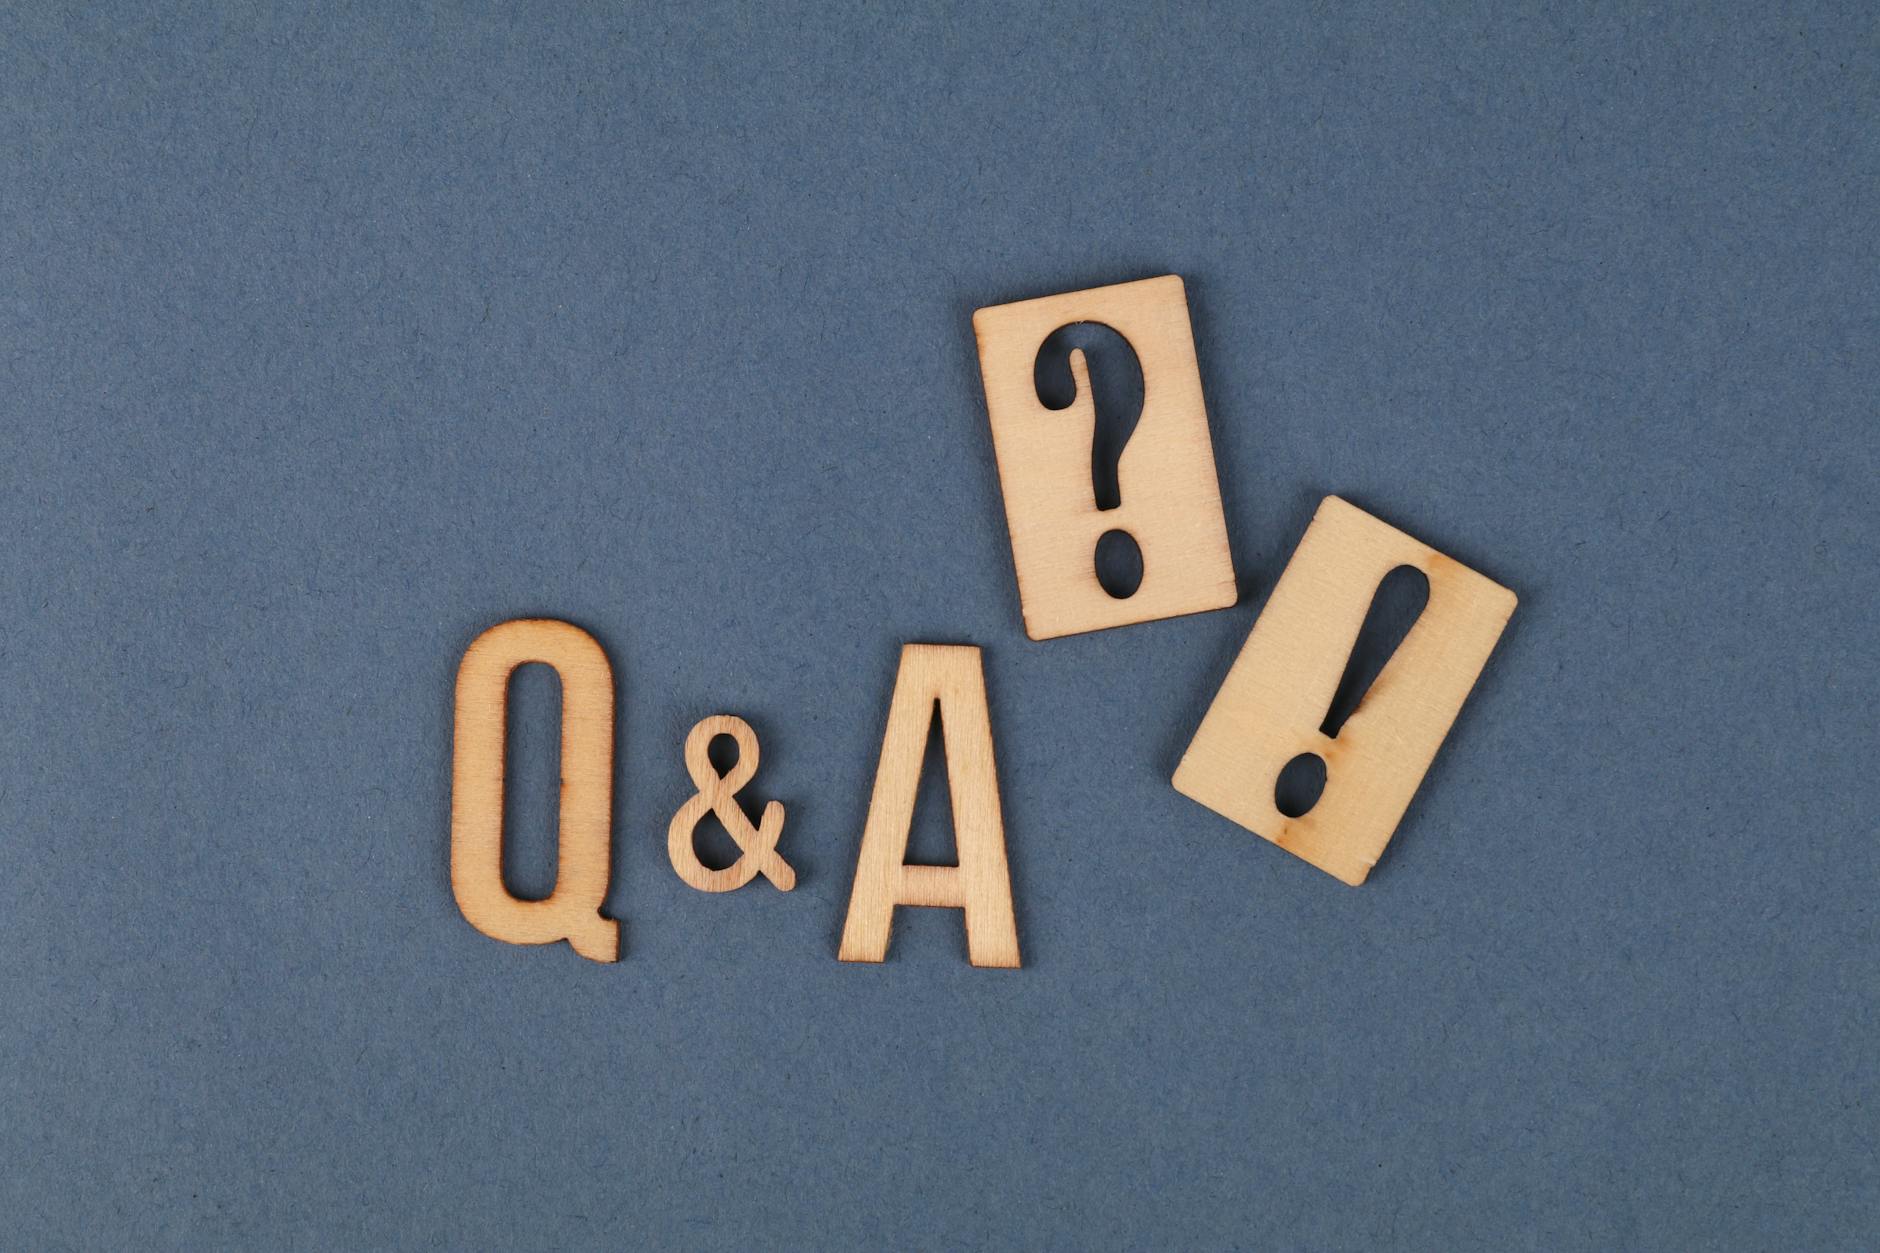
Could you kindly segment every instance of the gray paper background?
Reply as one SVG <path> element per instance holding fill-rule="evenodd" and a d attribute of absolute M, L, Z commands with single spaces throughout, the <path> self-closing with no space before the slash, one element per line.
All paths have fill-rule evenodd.
<path fill-rule="evenodd" d="M 0 1240 L 10 1247 L 1862 1247 L 1880 1224 L 1876 732 L 1879 42 L 1870 6 L 1002 8 L 211 7 L 9 5 L 0 20 Z M 1167 777 L 1321 496 L 1335 491 L 1519 591 L 1519 612 L 1370 884 L 1353 891 L 1177 795 Z M 1243 601 L 1233 610 L 1038 645 L 1023 637 L 969 325 L 975 306 L 1167 272 L 1186 276 Z M 447 881 L 451 678 L 478 630 L 523 614 L 569 618 L 604 642 L 621 686 L 613 913 L 626 920 L 620 965 L 489 941 L 459 917 Z M 985 646 L 1026 969 L 970 969 L 956 913 L 903 910 L 884 966 L 834 960 L 899 644 L 913 639 Z M 756 725 L 764 758 L 748 800 L 783 799 L 799 890 L 696 894 L 666 865 L 665 823 L 691 792 L 679 746 L 694 720 L 724 710 Z M 542 890 L 552 875 L 555 684 L 532 671 L 517 682 L 514 882 Z M 943 793 L 924 802 L 916 851 L 947 852 Z"/>

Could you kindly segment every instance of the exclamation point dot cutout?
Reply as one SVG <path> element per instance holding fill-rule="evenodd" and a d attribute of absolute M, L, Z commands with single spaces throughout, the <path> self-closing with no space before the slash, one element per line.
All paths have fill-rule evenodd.
<path fill-rule="evenodd" d="M 1386 574 L 1375 593 L 1319 731 L 1335 739 L 1427 605 L 1429 586 L 1427 575 L 1414 567 L 1402 564 Z M 1317 753 L 1299 753 L 1281 771 L 1275 783 L 1275 807 L 1287 818 L 1303 817 L 1317 804 L 1327 780 L 1327 764 Z"/>
<path fill-rule="evenodd" d="M 1105 324 L 1079 321 L 1056 329 L 1041 344 L 1034 366 L 1034 383 L 1040 402 L 1052 411 L 1068 408 L 1078 396 L 1078 374 L 1085 374 L 1095 415 L 1091 475 L 1097 510 L 1113 510 L 1120 506 L 1119 460 L 1139 421 L 1145 393 L 1140 361 L 1125 337 Z M 1127 599 L 1138 590 L 1144 573 L 1140 546 L 1130 533 L 1114 527 L 1100 535 L 1093 553 L 1094 572 L 1101 588 L 1114 599 Z"/>

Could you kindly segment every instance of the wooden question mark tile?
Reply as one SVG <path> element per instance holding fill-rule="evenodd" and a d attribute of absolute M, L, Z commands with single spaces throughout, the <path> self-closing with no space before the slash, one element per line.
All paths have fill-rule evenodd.
<path fill-rule="evenodd" d="M 1183 281 L 1167 276 L 983 308 L 973 315 L 980 363 L 1027 634 L 1038 640 L 1228 607 L 1237 594 Z M 1071 350 L 1069 363 L 1076 393 L 1068 409 L 1054 410 L 1041 400 L 1036 382 L 1041 350 L 1055 331 L 1083 322 L 1115 330 L 1135 353 L 1143 376 L 1142 411 L 1116 463 L 1116 501 L 1099 501 L 1092 458 L 1098 418 L 1083 351 Z M 1143 563 L 1140 582 L 1128 596 L 1113 596 L 1098 579 L 1095 554 L 1100 541 L 1115 530 L 1133 540 Z"/>
<path fill-rule="evenodd" d="M 1324 499 L 1173 775 L 1175 789 L 1350 885 L 1361 884 L 1385 848 L 1516 607 L 1516 594 L 1337 497 Z M 1405 565 L 1423 573 L 1428 589 L 1424 608 L 1349 716 L 1326 734 L 1327 716 L 1372 602 L 1385 577 Z M 1316 802 L 1292 817 L 1281 810 L 1276 790 L 1281 773 L 1296 759 L 1312 755 L 1323 762 L 1324 783 Z"/>

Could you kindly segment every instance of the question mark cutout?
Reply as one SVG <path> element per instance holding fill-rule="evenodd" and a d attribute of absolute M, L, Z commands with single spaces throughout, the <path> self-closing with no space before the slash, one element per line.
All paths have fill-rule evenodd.
<path fill-rule="evenodd" d="M 1040 404 L 1057 413 L 1071 408 L 1079 396 L 1090 397 L 1095 419 L 1091 445 L 1091 482 L 1097 510 L 1112 511 L 1121 507 L 1120 460 L 1139 424 L 1145 396 L 1141 363 L 1127 339 L 1111 327 L 1094 321 L 1066 324 L 1049 334 L 1040 346 L 1034 366 L 1034 383 Z M 1140 545 L 1127 530 L 1114 526 L 1097 537 L 1092 566 L 1099 585 L 1114 599 L 1127 599 L 1139 589 L 1144 572 Z M 1093 378 L 1090 364 L 1093 357 L 1100 367 Z"/>
<path fill-rule="evenodd" d="M 1183 280 L 1167 276 L 980 308 L 972 319 L 1026 634 L 1038 640 L 1229 607 L 1238 599 Z"/>

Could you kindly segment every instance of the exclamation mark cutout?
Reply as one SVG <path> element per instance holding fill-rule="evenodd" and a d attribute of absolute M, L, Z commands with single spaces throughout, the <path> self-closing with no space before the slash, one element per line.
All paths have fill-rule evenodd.
<path fill-rule="evenodd" d="M 1412 566 L 1400 565 L 1389 572 L 1378 586 L 1332 700 L 1318 730 L 1329 739 L 1336 738 L 1426 607 L 1429 594 L 1429 578 Z M 1275 786 L 1275 807 L 1288 818 L 1302 817 L 1316 805 L 1326 783 L 1328 766 L 1318 753 L 1300 752 L 1282 769 Z"/>

